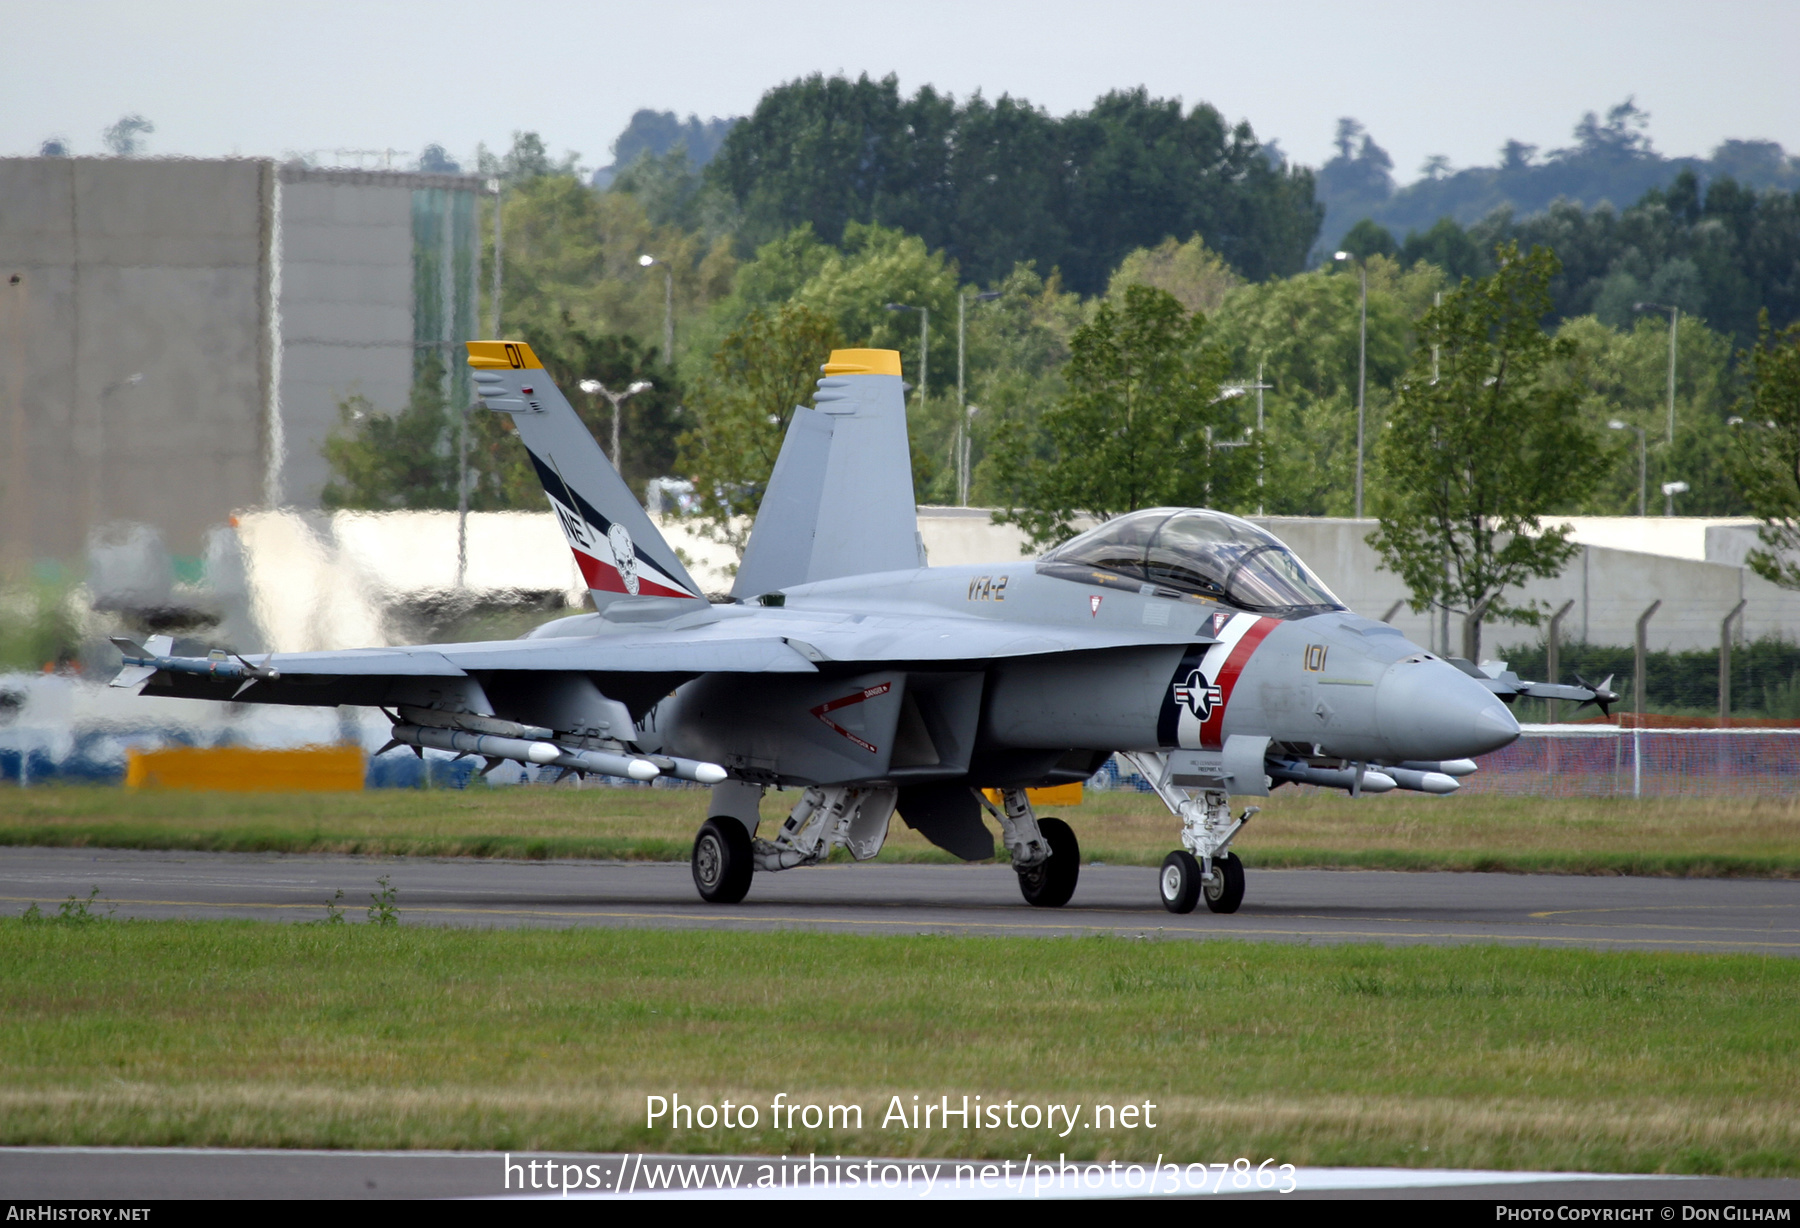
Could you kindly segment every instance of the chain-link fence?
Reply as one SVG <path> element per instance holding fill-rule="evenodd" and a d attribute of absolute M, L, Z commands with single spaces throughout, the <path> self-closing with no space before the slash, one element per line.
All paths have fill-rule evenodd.
<path fill-rule="evenodd" d="M 1480 770 L 1463 781 L 1463 792 L 1550 797 L 1792 797 L 1800 787 L 1800 729 L 1636 729 L 1602 725 L 1580 730 L 1527 730 L 1516 743 L 1479 759 Z"/>
<path fill-rule="evenodd" d="M 1733 645 L 1730 654 L 1730 709 L 1733 719 L 1800 721 L 1800 645 L 1779 639 L 1762 639 Z M 1651 652 L 1645 654 L 1645 712 L 1651 714 L 1682 716 L 1716 722 L 1720 701 L 1719 649 Z M 1612 689 L 1625 699 L 1620 706 L 1629 711 L 1634 693 L 1634 647 L 1567 642 L 1560 646 L 1558 678 L 1548 678 L 1546 645 L 1541 642 L 1498 649 L 1492 653 L 1525 680 L 1572 683 L 1578 676 L 1593 684 L 1613 676 Z M 1545 701 L 1521 700 L 1514 710 L 1520 722 L 1542 723 L 1549 718 Z M 1576 705 L 1566 702 L 1559 705 L 1561 720 L 1573 717 Z M 1598 715 L 1589 707 L 1581 716 Z"/>
<path fill-rule="evenodd" d="M 1788 797 L 1800 792 L 1800 729 L 1636 729 L 1599 724 L 1583 728 L 1527 729 L 1513 745 L 1479 758 L 1479 771 L 1462 780 L 1461 793 L 1545 797 Z M 1151 792 L 1149 783 L 1115 756 L 1087 783 L 1090 789 Z M 1288 786 L 1303 792 L 1335 792 L 1308 786 Z"/>

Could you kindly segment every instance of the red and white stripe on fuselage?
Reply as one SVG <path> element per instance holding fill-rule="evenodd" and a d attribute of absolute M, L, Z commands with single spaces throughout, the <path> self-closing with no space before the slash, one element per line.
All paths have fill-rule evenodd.
<path fill-rule="evenodd" d="M 1218 641 L 1207 648 L 1198 665 L 1198 679 L 1180 676 L 1174 680 L 1177 712 L 1176 745 L 1183 749 L 1219 749 L 1223 743 L 1223 720 L 1242 670 L 1264 638 L 1280 623 L 1279 619 L 1244 613 L 1231 614 L 1218 633 Z M 1207 693 L 1196 701 L 1188 694 L 1197 688 L 1204 688 Z"/>
<path fill-rule="evenodd" d="M 624 526 L 614 523 L 604 535 L 573 509 L 551 495 L 550 501 L 585 582 L 591 590 L 635 596 L 661 596 L 691 598 L 698 596 L 670 577 L 639 553 Z"/>

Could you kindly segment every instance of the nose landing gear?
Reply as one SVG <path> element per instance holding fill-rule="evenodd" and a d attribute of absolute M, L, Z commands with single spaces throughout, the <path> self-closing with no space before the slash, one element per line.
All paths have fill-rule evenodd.
<path fill-rule="evenodd" d="M 1158 874 L 1159 895 L 1164 908 L 1175 914 L 1191 913 L 1203 898 L 1210 912 L 1225 914 L 1237 912 L 1245 894 L 1245 875 L 1241 859 L 1227 849 L 1237 834 L 1261 808 L 1248 806 L 1235 822 L 1231 816 L 1229 795 L 1224 788 L 1208 787 L 1194 792 L 1169 780 L 1167 756 L 1148 752 L 1127 752 L 1122 756 L 1132 763 L 1182 823 L 1181 840 L 1185 848 L 1169 853 Z"/>

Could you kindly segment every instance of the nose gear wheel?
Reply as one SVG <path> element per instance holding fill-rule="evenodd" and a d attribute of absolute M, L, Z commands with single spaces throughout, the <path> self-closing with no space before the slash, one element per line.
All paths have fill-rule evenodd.
<path fill-rule="evenodd" d="M 1237 911 L 1243 900 L 1245 889 L 1244 865 L 1234 852 L 1221 857 L 1214 857 L 1213 862 L 1213 879 L 1204 884 L 1202 892 L 1209 910 L 1219 914 L 1229 914 Z"/>
<path fill-rule="evenodd" d="M 1160 896 L 1164 907 L 1171 913 L 1180 914 L 1191 913 L 1197 905 L 1201 891 L 1201 868 L 1197 859 L 1185 850 L 1176 850 L 1168 855 L 1162 864 L 1159 880 Z"/>

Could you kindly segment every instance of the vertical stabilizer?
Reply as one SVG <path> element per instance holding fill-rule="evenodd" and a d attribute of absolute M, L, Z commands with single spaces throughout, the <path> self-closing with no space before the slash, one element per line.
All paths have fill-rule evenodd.
<path fill-rule="evenodd" d="M 918 528 L 899 354 L 890 350 L 837 350 L 825 366 L 813 410 L 795 409 L 734 585 L 733 596 L 745 598 L 803 583 L 924 566 Z"/>
<path fill-rule="evenodd" d="M 483 341 L 466 343 L 478 393 L 488 409 L 509 414 L 554 510 L 598 610 L 626 601 L 649 615 L 666 606 L 672 616 L 685 608 L 706 608 L 706 598 L 530 349 L 524 342 Z"/>

